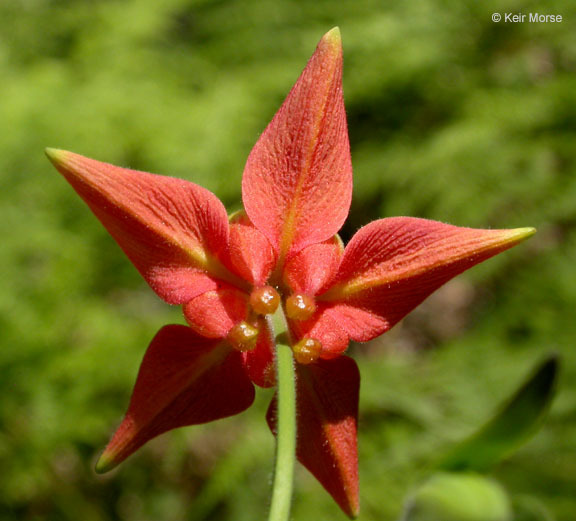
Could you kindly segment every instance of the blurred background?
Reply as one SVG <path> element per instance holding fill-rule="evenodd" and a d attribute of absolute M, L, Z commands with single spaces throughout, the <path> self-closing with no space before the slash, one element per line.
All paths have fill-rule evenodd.
<path fill-rule="evenodd" d="M 530 442 L 492 473 L 513 498 L 547 509 L 540 519 L 571 521 L 576 518 L 576 80 L 576 3 L 516 1 L 252 0 L 15 0 L 0 2 L 0 520 L 99 521 L 253 520 L 266 518 L 274 445 L 263 418 L 272 391 L 260 389 L 255 405 L 240 416 L 163 435 L 107 476 L 95 475 L 92 465 L 125 411 L 141 357 L 155 332 L 165 323 L 184 323 L 179 309 L 164 304 L 149 289 L 106 232 L 43 156 L 44 146 L 63 148 L 118 165 L 185 178 L 213 190 L 231 210 L 240 206 L 240 182 L 245 158 L 304 66 L 321 36 L 335 24 L 341 27 L 345 54 L 344 85 L 355 174 L 355 193 L 350 218 L 341 235 L 346 241 L 359 226 L 382 216 L 407 215 L 430 218 L 463 226 L 506 228 L 533 226 L 539 231 L 530 241 L 453 280 L 389 333 L 369 344 L 350 348 L 362 372 L 359 436 L 362 520 L 398 520 L 406 496 L 426 475 L 426 463 L 485 421 L 548 352 L 559 352 L 564 362 L 558 392 L 547 422 Z M 305 469 L 297 469 L 294 520 L 346 518 Z M 563 23 L 492 23 L 493 12 L 562 14 Z"/>

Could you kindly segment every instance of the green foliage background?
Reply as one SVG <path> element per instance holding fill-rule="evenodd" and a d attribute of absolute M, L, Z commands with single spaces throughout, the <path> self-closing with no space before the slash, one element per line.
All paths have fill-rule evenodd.
<path fill-rule="evenodd" d="M 260 391 L 255 406 L 241 416 L 160 436 L 110 475 L 96 476 L 91 469 L 99 451 L 123 414 L 144 348 L 162 324 L 182 321 L 179 310 L 160 303 L 76 195 L 42 156 L 44 146 L 63 148 L 119 165 L 186 178 L 213 190 L 231 209 L 240 205 L 240 180 L 245 157 L 299 74 L 322 34 L 335 25 L 341 26 L 345 51 L 344 83 L 355 173 L 355 197 L 344 239 L 372 218 L 408 214 L 474 227 L 536 226 L 540 232 L 530 241 L 450 283 L 392 331 L 369 345 L 352 347 L 362 373 L 360 448 L 362 520 L 397 520 L 404 497 L 426 473 L 426 463 L 481 423 L 547 351 L 558 350 L 564 363 L 559 392 L 547 424 L 531 442 L 495 470 L 495 475 L 519 502 L 542 503 L 558 521 L 576 518 L 576 275 L 576 4 L 570 2 L 414 0 L 269 1 L 255 0 L 14 0 L 0 3 L 0 396 L 0 520 L 164 520 L 252 520 L 265 518 L 274 444 L 263 419 L 271 391 Z M 302 468 L 297 475 L 294 519 L 345 519 L 329 497 Z M 492 23 L 492 12 L 538 12 L 564 15 L 562 24 Z"/>

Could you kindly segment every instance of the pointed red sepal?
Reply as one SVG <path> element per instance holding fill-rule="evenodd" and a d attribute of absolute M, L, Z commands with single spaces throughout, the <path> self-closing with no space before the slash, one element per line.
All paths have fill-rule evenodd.
<path fill-rule="evenodd" d="M 345 113 L 342 92 L 342 50 L 339 30 L 335 27 L 322 38 L 308 64 L 279 110 L 258 141 L 248 158 L 242 184 L 243 201 L 248 215 L 256 227 L 265 234 L 281 257 L 294 253 L 308 245 L 327 240 L 340 229 L 349 211 L 352 189 L 352 170 Z"/>
<path fill-rule="evenodd" d="M 302 294 L 313 296 L 321 292 L 326 288 L 337 273 L 343 251 L 342 244 L 340 238 L 336 236 L 327 241 L 309 246 L 303 249 L 289 259 L 285 265 L 284 274 L 284 281 L 291 289 L 293 293 Z"/>
<path fill-rule="evenodd" d="M 346 355 L 333 360 L 323 360 L 307 365 L 297 365 L 297 408 L 298 412 L 297 453 L 298 459 L 319 481 L 349 517 L 357 517 L 359 508 L 357 457 L 357 422 L 360 376 L 355 362 Z M 275 398 L 268 409 L 267 420 L 272 432 L 276 433 L 276 403 Z"/>
<path fill-rule="evenodd" d="M 203 337 L 218 339 L 225 338 L 233 326 L 246 319 L 248 312 L 248 295 L 230 286 L 213 291 L 208 291 L 186 303 L 183 307 L 183 312 L 186 319 L 191 328 Z"/>
<path fill-rule="evenodd" d="M 228 253 L 223 259 L 227 267 L 242 278 L 248 281 L 254 286 L 264 286 L 276 262 L 276 255 L 268 240 L 252 223 L 243 210 L 234 214 L 230 220 L 230 236 Z"/>
<path fill-rule="evenodd" d="M 222 279 L 227 273 L 215 258 L 228 246 L 228 222 L 225 209 L 220 201 L 206 189 L 184 180 L 121 168 L 62 150 L 47 149 L 47 156 L 96 215 L 158 295 L 170 304 L 181 304 L 199 294 L 215 287 L 214 280 L 205 272 L 211 272 Z"/>
<path fill-rule="evenodd" d="M 327 311 L 348 333 L 354 341 L 367 341 L 388 330 L 438 288 L 456 275 L 493 256 L 516 245 L 533 234 L 535 230 L 531 228 L 507 230 L 484 230 L 458 227 L 430 220 L 405 217 L 379 219 L 360 229 L 347 246 L 333 286 L 325 293 L 319 296 L 317 300 L 333 303 Z"/>
<path fill-rule="evenodd" d="M 243 367 L 241 354 L 222 344 L 197 336 L 190 328 L 179 325 L 169 325 L 161 329 L 154 338 L 143 359 L 126 416 L 98 461 L 96 468 L 97 472 L 106 472 L 114 467 L 148 441 L 162 433 L 181 426 L 200 424 L 240 413 L 252 404 L 254 397 L 254 388 Z"/>

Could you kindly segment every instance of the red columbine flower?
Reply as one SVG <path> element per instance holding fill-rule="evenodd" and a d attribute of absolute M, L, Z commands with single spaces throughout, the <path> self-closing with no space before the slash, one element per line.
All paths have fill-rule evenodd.
<path fill-rule="evenodd" d="M 323 37 L 307 66 L 249 156 L 241 184 L 245 210 L 228 218 L 224 206 L 212 193 L 188 181 L 120 168 L 61 150 L 48 150 L 49 158 L 105 226 L 155 292 L 168 303 L 182 305 L 188 326 L 168 325 L 157 333 L 144 357 L 126 416 L 96 466 L 100 472 L 114 467 L 150 439 L 173 428 L 207 422 L 241 412 L 252 404 L 255 384 L 264 387 L 275 385 L 274 340 L 268 317 L 281 305 L 288 320 L 290 339 L 297 366 L 298 458 L 317 478 L 347 514 L 354 516 L 358 510 L 356 430 L 359 378 L 356 362 L 343 354 L 350 341 L 366 342 L 384 333 L 450 278 L 529 237 L 534 230 L 474 230 L 417 218 L 401 217 L 377 220 L 360 229 L 345 248 L 337 234 L 348 214 L 352 190 L 352 171 L 341 83 L 342 54 L 339 30 L 334 29 Z M 274 403 L 267 414 L 270 427 L 275 431 Z"/>

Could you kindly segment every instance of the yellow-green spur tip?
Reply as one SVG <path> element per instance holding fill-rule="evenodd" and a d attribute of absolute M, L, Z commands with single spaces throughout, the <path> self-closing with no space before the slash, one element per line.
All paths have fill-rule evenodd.
<path fill-rule="evenodd" d="M 100 457 L 97 462 L 95 466 L 95 472 L 99 474 L 105 473 L 113 469 L 117 465 L 113 458 L 112 458 L 110 454 L 106 454 L 105 451 Z"/>
<path fill-rule="evenodd" d="M 341 43 L 341 35 L 340 30 L 338 26 L 336 26 L 329 31 L 323 36 L 322 40 L 323 40 L 334 45 L 340 45 Z"/>
<path fill-rule="evenodd" d="M 532 236 L 536 233 L 536 229 L 532 227 L 526 227 L 520 228 L 510 230 L 509 238 L 512 240 L 522 241 Z"/>
<path fill-rule="evenodd" d="M 45 148 L 45 153 L 49 160 L 53 162 L 54 163 L 58 163 L 63 161 L 68 153 L 67 151 L 59 149 L 53 148 L 47 147 L 49 148 Z"/>

